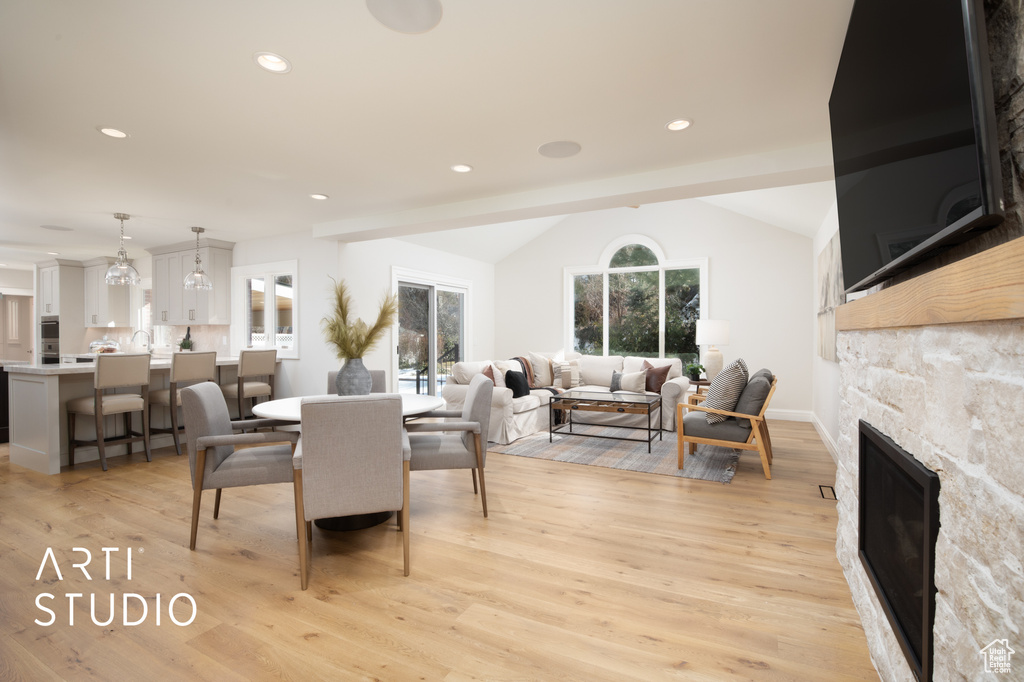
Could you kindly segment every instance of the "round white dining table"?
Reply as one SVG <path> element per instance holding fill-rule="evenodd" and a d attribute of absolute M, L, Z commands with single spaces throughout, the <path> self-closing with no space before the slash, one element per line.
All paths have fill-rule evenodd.
<path fill-rule="evenodd" d="M 262 418 L 301 422 L 301 402 L 304 397 L 290 397 L 257 403 L 253 408 L 253 414 Z M 443 407 L 445 401 L 438 396 L 415 394 L 401 394 L 403 409 L 403 417 L 415 416 Z M 332 393 L 314 396 L 303 396 L 305 397 L 320 398 L 331 397 Z"/>

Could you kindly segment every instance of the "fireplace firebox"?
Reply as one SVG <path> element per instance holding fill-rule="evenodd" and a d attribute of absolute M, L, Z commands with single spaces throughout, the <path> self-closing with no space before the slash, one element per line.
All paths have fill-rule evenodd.
<path fill-rule="evenodd" d="M 931 680 L 934 612 L 936 592 L 934 578 L 935 548 L 939 525 L 939 477 L 877 429 L 861 419 L 859 433 L 859 555 L 884 611 L 910 665 L 918 680 Z"/>

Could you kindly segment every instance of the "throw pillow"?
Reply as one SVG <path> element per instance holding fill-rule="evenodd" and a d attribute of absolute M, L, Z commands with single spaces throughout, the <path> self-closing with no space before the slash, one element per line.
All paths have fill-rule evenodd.
<path fill-rule="evenodd" d="M 504 374 L 497 365 L 491 364 L 493 365 L 489 365 L 490 369 L 494 378 L 495 387 L 500 388 L 505 388 Z"/>
<path fill-rule="evenodd" d="M 551 386 L 553 382 L 552 362 L 549 358 L 538 353 L 530 352 L 527 357 L 533 369 L 534 381 L 534 385 L 538 387 L 544 387 Z"/>
<path fill-rule="evenodd" d="M 573 388 L 580 385 L 580 381 L 579 362 L 563 361 L 560 362 L 552 361 L 553 378 L 552 385 L 559 388 Z"/>
<path fill-rule="evenodd" d="M 770 389 L 770 381 L 763 376 L 755 375 L 747 384 L 741 393 L 734 409 L 735 412 L 754 415 L 759 414 Z M 739 419 L 738 422 L 741 427 L 749 429 L 753 426 L 749 419 Z"/>
<path fill-rule="evenodd" d="M 506 386 L 512 390 L 513 399 L 522 397 L 530 394 L 530 387 L 526 375 L 521 372 L 509 370 L 504 377 Z"/>
<path fill-rule="evenodd" d="M 487 365 L 481 373 L 493 382 L 491 383 L 495 383 L 495 377 L 491 365 Z"/>
<path fill-rule="evenodd" d="M 647 370 L 642 370 L 639 372 L 628 373 L 620 372 L 613 372 L 610 390 L 614 392 L 619 390 L 623 391 L 641 393 L 645 392 Z"/>
<path fill-rule="evenodd" d="M 661 367 L 655 367 L 645 359 L 642 367 L 646 370 L 646 390 L 651 392 L 660 393 L 663 385 L 667 380 L 669 372 L 671 369 L 671 365 L 665 365 Z"/>
<path fill-rule="evenodd" d="M 745 362 L 740 358 L 726 367 L 717 375 L 708 388 L 707 397 L 703 403 L 706 407 L 728 411 L 733 411 L 741 394 L 747 383 L 748 377 L 748 370 Z M 707 424 L 716 424 L 724 421 L 728 418 L 723 415 L 707 412 L 706 417 Z"/>

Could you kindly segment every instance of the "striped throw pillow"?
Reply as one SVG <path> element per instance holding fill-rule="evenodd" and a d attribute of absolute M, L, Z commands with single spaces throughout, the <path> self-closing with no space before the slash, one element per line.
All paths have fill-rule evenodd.
<path fill-rule="evenodd" d="M 728 411 L 733 411 L 748 380 L 748 369 L 744 360 L 740 358 L 726 367 L 717 375 L 708 388 L 707 397 L 704 401 L 703 405 L 710 408 Z M 706 419 L 708 424 L 717 424 L 725 421 L 727 417 L 723 415 L 707 412 Z"/>

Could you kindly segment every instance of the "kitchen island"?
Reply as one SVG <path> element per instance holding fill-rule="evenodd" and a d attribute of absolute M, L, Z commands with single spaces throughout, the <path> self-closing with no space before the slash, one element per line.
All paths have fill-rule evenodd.
<path fill-rule="evenodd" d="M 45 474 L 57 474 L 68 459 L 66 403 L 70 400 L 93 395 L 95 363 L 62 363 L 58 364 L 20 364 L 7 367 L 9 392 L 10 462 Z M 170 358 L 154 357 L 151 362 L 150 391 L 165 388 L 169 385 Z M 236 378 L 238 358 L 225 356 L 216 358 L 220 383 L 232 381 Z M 88 419 L 78 419 L 75 436 L 83 440 L 95 438 L 95 425 Z M 76 447 L 76 464 L 99 460 L 96 447 Z M 157 408 L 151 418 L 156 427 L 171 425 L 167 409 Z M 152 434 L 150 447 L 155 448 L 173 444 L 171 434 Z M 107 447 L 107 458 L 128 452 L 125 445 Z M 109 435 L 115 433 L 114 428 L 120 428 L 120 419 L 111 416 L 105 429 Z M 141 422 L 132 427 L 141 432 Z"/>

